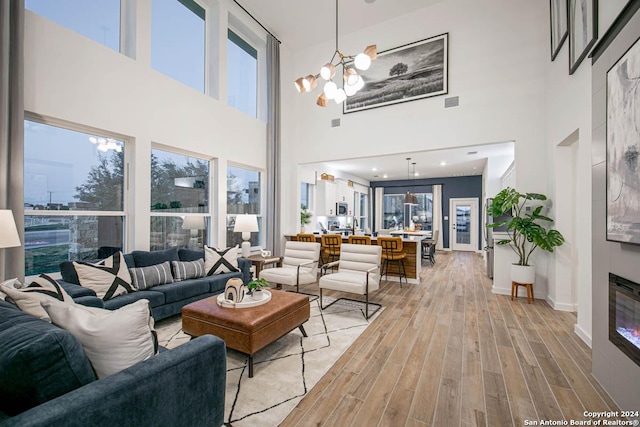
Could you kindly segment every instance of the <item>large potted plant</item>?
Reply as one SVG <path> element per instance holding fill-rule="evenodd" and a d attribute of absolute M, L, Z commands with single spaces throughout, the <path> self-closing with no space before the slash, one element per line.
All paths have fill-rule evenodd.
<path fill-rule="evenodd" d="M 303 205 L 301 205 L 300 217 L 301 231 L 303 234 L 305 231 L 305 225 L 306 225 L 310 224 L 312 215 L 312 213 L 308 211 L 307 206 Z"/>
<path fill-rule="evenodd" d="M 509 245 L 518 256 L 518 262 L 512 265 L 511 276 L 512 281 L 525 284 L 534 282 L 535 270 L 529 263 L 530 256 L 538 248 L 551 253 L 554 252 L 554 247 L 564 244 L 564 238 L 558 230 L 548 228 L 554 220 L 541 214 L 544 207 L 530 201 L 544 201 L 548 199 L 545 195 L 536 193 L 520 193 L 515 189 L 507 187 L 498 193 L 487 208 L 487 214 L 495 218 L 499 218 L 511 215 L 510 219 L 487 224 L 487 227 L 492 228 L 506 225 L 506 232 L 509 238 L 496 241 L 497 245 Z"/>

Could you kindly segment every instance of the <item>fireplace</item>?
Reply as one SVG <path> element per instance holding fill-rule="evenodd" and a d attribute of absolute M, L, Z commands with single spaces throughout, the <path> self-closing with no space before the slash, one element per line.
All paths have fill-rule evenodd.
<path fill-rule="evenodd" d="M 609 339 L 614 344 L 638 365 L 640 366 L 640 284 L 633 282 L 611 273 L 609 273 Z"/>

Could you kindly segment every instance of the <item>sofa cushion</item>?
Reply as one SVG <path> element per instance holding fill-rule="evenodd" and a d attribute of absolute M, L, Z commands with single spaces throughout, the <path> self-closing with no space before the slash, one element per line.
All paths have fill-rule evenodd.
<path fill-rule="evenodd" d="M 208 281 L 201 278 L 199 279 L 191 279 L 160 286 L 154 287 L 153 291 L 164 293 L 166 304 L 182 300 L 195 296 L 208 293 L 210 288 L 210 285 Z"/>
<path fill-rule="evenodd" d="M 198 250 L 183 248 L 178 250 L 179 260 L 182 261 L 195 261 L 199 259 L 204 259 L 204 250 Z"/>
<path fill-rule="evenodd" d="M 49 314 L 53 323 L 71 332 L 81 343 L 98 377 L 103 378 L 113 374 L 151 357 L 156 354 L 158 349 L 156 332 L 148 301 L 143 299 L 114 311 L 76 305 L 68 305 L 54 300 L 43 302 L 43 307 Z"/>
<path fill-rule="evenodd" d="M 165 298 L 163 293 L 156 291 L 157 287 L 149 290 L 138 291 L 120 296 L 104 302 L 104 308 L 111 310 L 115 310 L 126 305 L 137 301 L 141 299 L 147 299 L 151 307 L 157 307 L 165 304 Z"/>
<path fill-rule="evenodd" d="M 188 279 L 193 279 L 203 277 L 205 276 L 204 260 L 200 258 L 194 261 L 172 261 L 171 265 L 173 274 L 175 281 L 180 281 Z"/>
<path fill-rule="evenodd" d="M 216 249 L 205 246 L 205 270 L 207 275 L 234 272 L 238 271 L 237 252 L 238 246 L 222 249 Z"/>
<path fill-rule="evenodd" d="M 62 280 L 71 284 L 80 285 L 77 273 L 72 261 L 64 261 L 59 264 L 59 268 L 61 273 Z M 134 257 L 130 254 L 125 254 L 124 257 L 125 262 L 129 268 L 135 267 Z M 92 261 L 86 261 L 92 263 L 96 263 L 100 261 L 100 259 L 96 259 Z"/>
<path fill-rule="evenodd" d="M 225 273 L 208 276 L 207 277 L 209 284 L 209 293 L 220 293 L 224 291 L 227 281 L 232 278 L 238 278 L 243 279 L 243 275 L 242 272 L 235 272 L 231 273 Z"/>
<path fill-rule="evenodd" d="M 81 286 L 88 287 L 95 291 L 98 297 L 106 301 L 119 295 L 125 294 L 134 290 L 131 285 L 131 277 L 122 253 L 123 252 L 119 252 L 95 264 L 80 262 L 73 262 L 74 266 L 78 274 L 79 281 Z"/>
<path fill-rule="evenodd" d="M 154 286 L 171 283 L 174 281 L 171 269 L 171 265 L 167 260 L 166 262 L 145 267 L 130 268 L 129 271 L 132 281 L 132 286 L 137 290 L 143 290 L 148 289 Z"/>
<path fill-rule="evenodd" d="M 162 263 L 166 261 L 177 261 L 179 260 L 177 247 L 164 250 L 160 251 L 132 251 L 131 255 L 133 256 L 135 267 L 146 267 Z"/>
<path fill-rule="evenodd" d="M 73 300 L 61 286 L 53 279 L 45 274 L 41 274 L 27 285 L 19 288 L 15 288 L 15 283 L 20 281 L 15 280 L 13 284 L 2 283 L 2 291 L 6 293 L 16 304 L 21 310 L 41 319 L 49 321 L 49 317 L 46 312 L 41 306 L 41 302 L 52 299 L 72 304 Z"/>
<path fill-rule="evenodd" d="M 0 379 L 0 411 L 12 416 L 94 381 L 96 377 L 79 341 L 68 332 L 19 310 L 9 303 L 0 300 Z"/>

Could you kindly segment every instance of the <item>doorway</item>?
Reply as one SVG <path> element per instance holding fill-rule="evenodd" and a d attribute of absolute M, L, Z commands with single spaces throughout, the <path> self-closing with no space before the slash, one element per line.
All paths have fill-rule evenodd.
<path fill-rule="evenodd" d="M 478 208 L 479 202 L 478 198 L 451 198 L 450 201 L 450 246 L 452 250 L 459 251 L 474 251 L 478 250 Z"/>

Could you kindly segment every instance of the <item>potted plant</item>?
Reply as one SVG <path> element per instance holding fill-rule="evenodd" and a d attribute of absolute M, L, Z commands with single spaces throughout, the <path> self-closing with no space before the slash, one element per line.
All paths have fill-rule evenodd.
<path fill-rule="evenodd" d="M 300 218 L 301 228 L 301 232 L 305 232 L 305 225 L 310 224 L 312 215 L 312 213 L 308 211 L 306 206 L 305 205 L 301 205 Z"/>
<path fill-rule="evenodd" d="M 535 270 L 529 263 L 530 256 L 538 248 L 551 253 L 554 251 L 554 247 L 564 244 L 564 237 L 559 231 L 547 228 L 554 220 L 541 214 L 543 205 L 536 206 L 531 212 L 524 208 L 533 200 L 544 201 L 548 199 L 545 195 L 536 193 L 520 193 L 515 189 L 507 187 L 498 193 L 487 208 L 487 214 L 496 219 L 510 214 L 510 219 L 496 222 L 492 224 L 487 224 L 487 227 L 492 228 L 506 225 L 508 238 L 495 242 L 499 245 L 509 245 L 518 256 L 518 262 L 512 265 L 511 276 L 512 281 L 525 284 L 534 282 Z"/>
<path fill-rule="evenodd" d="M 261 288 L 270 287 L 269 283 L 263 278 L 259 278 L 251 281 L 247 284 L 247 287 L 252 294 L 252 299 L 256 301 L 263 300 L 264 295 Z"/>

